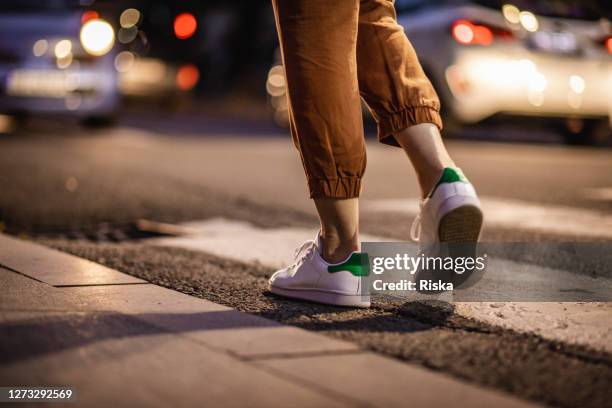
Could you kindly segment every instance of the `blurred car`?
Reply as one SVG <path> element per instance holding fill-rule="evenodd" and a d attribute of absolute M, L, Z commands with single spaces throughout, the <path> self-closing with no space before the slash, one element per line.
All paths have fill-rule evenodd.
<path fill-rule="evenodd" d="M 596 2 L 562 1 L 550 0 L 535 2 L 517 1 L 516 5 L 490 0 L 475 1 L 453 0 L 397 0 L 398 23 L 403 26 L 418 54 L 422 65 L 435 87 L 441 99 L 446 128 L 455 129 L 496 116 L 524 117 L 546 119 L 548 124 L 561 124 L 569 142 L 598 143 L 611 143 L 612 93 L 612 33 L 609 20 L 602 17 L 597 7 L 586 8 Z M 268 76 L 267 91 L 278 122 L 283 122 L 282 112 L 286 112 L 286 104 L 279 100 L 279 94 L 284 96 L 282 70 L 273 67 Z"/>
<path fill-rule="evenodd" d="M 114 67 L 114 28 L 94 11 L 83 10 L 78 1 L 64 0 L 43 1 L 27 0 L 3 0 L 0 4 L 0 113 L 23 115 L 66 115 L 78 118 L 92 124 L 105 124 L 113 120 L 119 101 L 117 73 Z"/>

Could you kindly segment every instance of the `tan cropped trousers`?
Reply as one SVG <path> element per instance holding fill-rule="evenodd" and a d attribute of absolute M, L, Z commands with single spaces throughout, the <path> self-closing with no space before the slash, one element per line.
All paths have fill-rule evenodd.
<path fill-rule="evenodd" d="M 442 128 L 439 99 L 419 63 L 416 54 L 403 29 L 397 22 L 393 0 L 272 0 L 275 14 L 287 82 L 291 131 L 293 139 L 300 153 L 312 198 L 358 198 L 366 163 L 366 157 L 360 96 L 364 99 L 376 120 L 379 142 L 397 146 L 394 134 L 410 126 L 421 123 L 432 123 Z"/>

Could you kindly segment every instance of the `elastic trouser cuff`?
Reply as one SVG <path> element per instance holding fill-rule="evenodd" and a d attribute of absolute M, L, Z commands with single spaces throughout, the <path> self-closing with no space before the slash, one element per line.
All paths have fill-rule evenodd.
<path fill-rule="evenodd" d="M 400 147 L 398 143 L 393 135 L 411 126 L 423 123 L 431 123 L 435 125 L 441 130 L 442 128 L 442 120 L 438 110 L 427 106 L 413 106 L 381 118 L 378 122 L 378 141 L 388 145 Z"/>
<path fill-rule="evenodd" d="M 361 190 L 361 177 L 342 177 L 340 178 L 316 179 L 309 179 L 308 182 L 311 198 L 337 198 L 341 199 L 358 198 Z"/>

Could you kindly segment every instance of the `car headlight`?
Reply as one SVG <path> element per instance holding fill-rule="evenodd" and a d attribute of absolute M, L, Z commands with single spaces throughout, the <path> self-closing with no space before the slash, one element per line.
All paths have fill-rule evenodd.
<path fill-rule="evenodd" d="M 114 45 L 115 37 L 114 31 L 111 25 L 107 22 L 101 19 L 93 19 L 86 22 L 82 27 L 80 33 L 80 40 L 83 47 L 89 54 L 96 56 L 100 56 L 109 52 Z"/>

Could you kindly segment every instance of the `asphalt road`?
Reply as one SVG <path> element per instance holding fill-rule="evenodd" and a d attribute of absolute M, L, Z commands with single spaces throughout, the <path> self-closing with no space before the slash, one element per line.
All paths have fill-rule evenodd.
<path fill-rule="evenodd" d="M 36 233 L 73 230 L 90 230 L 104 223 L 114 226 L 127 224 L 141 218 L 171 222 L 204 219 L 216 215 L 225 215 L 235 219 L 244 219 L 264 225 L 308 225 L 314 221 L 313 205 L 308 199 L 301 163 L 289 138 L 281 132 L 264 134 L 260 128 L 251 134 L 241 125 L 225 122 L 225 127 L 217 124 L 207 131 L 198 133 L 191 129 L 174 134 L 160 125 L 158 132 L 127 126 L 95 131 L 42 123 L 21 134 L 0 137 L 0 219 L 11 233 Z M 494 198 L 495 209 L 512 211 L 533 203 L 535 209 L 561 208 L 560 217 L 568 208 L 605 218 L 612 213 L 612 150 L 568 147 L 564 146 L 468 142 L 451 140 L 448 144 L 452 155 L 477 188 L 481 196 Z M 415 199 L 419 194 L 412 170 L 401 151 L 371 141 L 368 145 L 368 167 L 363 195 L 364 209 L 370 203 L 405 198 Z M 487 231 L 488 237 L 514 240 L 556 237 L 579 240 L 585 229 L 573 231 L 571 227 L 551 230 L 530 227 L 528 235 L 512 220 L 490 225 Z M 386 211 L 363 212 L 363 223 L 365 231 L 406 239 L 411 217 L 399 219 L 394 208 Z M 231 134 L 232 125 L 238 130 Z"/>
<path fill-rule="evenodd" d="M 202 252 L 176 248 L 148 246 L 138 239 L 164 233 L 174 233 L 171 226 L 144 227 L 140 219 L 173 224 L 217 217 L 245 221 L 262 228 L 315 227 L 317 222 L 307 195 L 300 162 L 288 136 L 267 127 L 249 130 L 251 124 L 217 123 L 203 130 L 182 124 L 175 133 L 171 123 L 142 126 L 136 121 L 109 130 L 87 131 L 74 127 L 36 125 L 19 134 L 0 137 L 0 221 L 5 232 L 30 238 L 176 290 L 287 323 L 346 339 L 367 348 L 532 400 L 563 407 L 598 407 L 610 405 L 612 377 L 612 356 L 605 351 L 548 339 L 461 318 L 454 314 L 451 305 L 442 303 L 409 303 L 377 297 L 371 310 L 357 311 L 282 300 L 265 293 L 265 282 L 273 269 L 256 263 L 243 263 Z M 545 145 L 451 141 L 448 149 L 476 187 L 491 211 L 484 235 L 486 240 L 531 241 L 611 241 L 607 228 L 612 212 L 612 150 Z M 406 240 L 418 193 L 412 171 L 401 151 L 370 142 L 362 214 L 364 233 Z"/>

